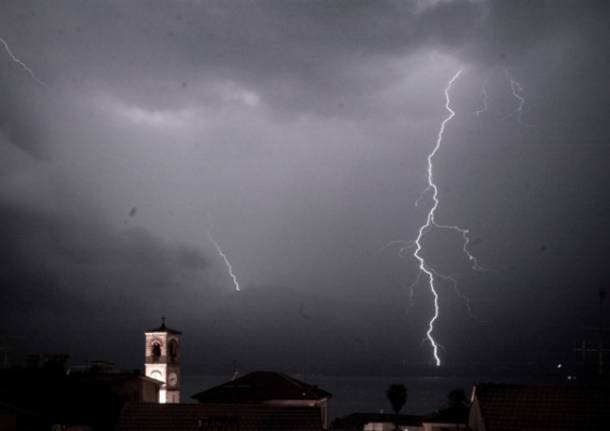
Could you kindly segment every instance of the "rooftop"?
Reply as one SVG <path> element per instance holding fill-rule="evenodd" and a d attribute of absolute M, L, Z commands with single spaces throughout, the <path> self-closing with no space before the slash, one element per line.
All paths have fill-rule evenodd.
<path fill-rule="evenodd" d="M 303 382 L 281 373 L 264 371 L 257 371 L 231 381 L 193 395 L 192 397 L 201 403 L 257 403 L 274 400 L 320 400 L 331 397 L 331 394 L 317 387 Z"/>
<path fill-rule="evenodd" d="M 610 387 L 604 386 L 586 386 L 566 385 L 556 386 L 480 384 L 474 388 L 474 400 L 479 405 L 487 431 L 535 430 L 540 431 L 600 431 L 610 429 Z"/>
<path fill-rule="evenodd" d="M 118 427 L 118 431 L 195 431 L 199 430 L 248 431 L 261 431 L 265 430 L 276 431 L 320 431 L 322 427 L 319 410 L 315 408 L 299 407 L 278 407 L 266 405 L 243 404 L 239 405 L 215 404 L 166 404 L 144 403 L 128 403 L 122 411 Z"/>
<path fill-rule="evenodd" d="M 469 416 L 469 406 L 459 404 L 438 411 L 427 416 L 422 422 L 429 423 L 433 423 L 440 424 L 438 423 L 451 424 L 467 424 Z"/>
<path fill-rule="evenodd" d="M 399 415 L 384 413 L 353 413 L 346 416 L 338 418 L 333 421 L 332 428 L 334 429 L 347 430 L 362 430 L 367 423 L 395 423 L 400 426 L 422 426 L 423 416 L 411 415 Z"/>

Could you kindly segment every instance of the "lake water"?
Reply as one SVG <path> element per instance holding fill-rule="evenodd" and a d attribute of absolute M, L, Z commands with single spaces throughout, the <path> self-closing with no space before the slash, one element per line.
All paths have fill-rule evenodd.
<path fill-rule="evenodd" d="M 453 377 L 382 377 L 350 376 L 294 375 L 293 377 L 312 385 L 316 385 L 333 394 L 330 403 L 330 417 L 334 418 L 356 412 L 392 412 L 391 407 L 385 395 L 387 388 L 392 384 L 398 383 L 407 385 L 408 390 L 408 400 L 401 413 L 414 414 L 423 414 L 431 412 L 446 406 L 448 393 L 454 389 L 464 389 L 469 397 L 472 385 L 482 380 L 481 378 Z M 193 402 L 189 397 L 198 392 L 231 380 L 231 376 L 184 376 L 183 383 L 183 402 Z"/>

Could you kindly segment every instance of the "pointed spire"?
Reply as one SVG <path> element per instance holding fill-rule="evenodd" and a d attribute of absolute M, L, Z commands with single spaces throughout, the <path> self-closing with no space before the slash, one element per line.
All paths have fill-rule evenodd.
<path fill-rule="evenodd" d="M 166 326 L 166 319 L 165 314 L 161 316 L 162 323 L 160 327 L 152 329 L 150 329 L 144 332 L 164 332 L 171 333 L 179 335 L 181 332 Z"/>

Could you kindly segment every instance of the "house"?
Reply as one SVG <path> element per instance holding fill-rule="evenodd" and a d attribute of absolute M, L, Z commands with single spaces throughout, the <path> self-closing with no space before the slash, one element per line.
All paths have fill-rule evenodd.
<path fill-rule="evenodd" d="M 424 416 L 408 415 L 399 415 L 383 413 L 354 413 L 340 418 L 335 419 L 332 424 L 332 430 L 367 431 L 393 431 L 397 428 L 401 431 L 424 431 L 422 421 Z"/>
<path fill-rule="evenodd" d="M 141 375 L 138 369 L 130 372 L 110 370 L 105 372 L 93 372 L 71 373 L 67 378 L 90 390 L 100 392 L 107 390 L 123 401 L 156 402 L 160 389 L 160 384 L 157 380 Z"/>
<path fill-rule="evenodd" d="M 265 431 L 269 430 L 280 431 L 322 431 L 321 417 L 317 408 L 309 407 L 282 406 L 253 404 L 232 404 L 212 403 L 208 404 L 152 403 L 127 403 L 124 407 L 118 422 L 118 431 Z"/>
<path fill-rule="evenodd" d="M 204 391 L 191 396 L 201 404 L 230 404 L 234 405 L 249 404 L 267 405 L 277 407 L 290 407 L 313 408 L 318 411 L 323 428 L 328 428 L 328 401 L 332 395 L 316 386 L 313 386 L 281 373 L 265 371 L 257 371 Z"/>
<path fill-rule="evenodd" d="M 2 402 L 0 402 L 0 430 L 5 431 L 33 431 L 41 429 L 48 428 L 48 423 L 43 419 L 38 414 L 13 405 Z"/>
<path fill-rule="evenodd" d="M 423 431 L 449 431 L 466 430 L 468 429 L 469 407 L 463 404 L 457 404 L 429 415 L 422 420 Z"/>
<path fill-rule="evenodd" d="M 127 401 L 149 402 L 157 400 L 160 383 L 155 380 L 145 377 L 136 372 L 123 372 L 105 368 L 93 367 L 77 371 L 73 368 L 66 370 L 45 365 L 41 368 L 20 368 L 0 370 L 0 429 L 12 429 L 27 430 L 50 429 L 55 426 L 65 429 L 112 429 L 118 418 L 123 403 Z"/>
<path fill-rule="evenodd" d="M 61 429 L 68 431 L 125 430 L 220 430 L 261 431 L 265 430 L 320 431 L 327 428 L 328 401 L 331 396 L 328 392 L 283 374 L 274 372 L 255 372 L 194 395 L 199 404 L 181 404 L 182 377 L 180 368 L 181 350 L 181 333 L 166 326 L 163 318 L 162 325 L 144 332 L 144 376 L 139 370 L 127 371 L 115 371 L 111 362 L 97 361 L 86 366 L 66 367 L 68 355 L 30 356 L 27 367 L 0 371 L 0 430 L 17 430 Z"/>
<path fill-rule="evenodd" d="M 474 386 L 472 394 L 472 405 L 469 417 L 469 426 L 474 431 L 604 431 L 610 430 L 610 386 L 600 386 L 557 385 L 553 386 L 535 385 L 515 385 L 482 384 Z"/>

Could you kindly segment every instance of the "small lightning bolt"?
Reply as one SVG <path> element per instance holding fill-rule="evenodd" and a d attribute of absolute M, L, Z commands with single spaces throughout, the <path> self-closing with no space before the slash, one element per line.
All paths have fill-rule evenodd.
<path fill-rule="evenodd" d="M 462 250 L 470 261 L 474 270 L 482 270 L 475 256 L 471 254 L 468 248 L 470 242 L 469 231 L 456 225 L 450 225 L 438 224 L 435 219 L 436 211 L 439 205 L 438 188 L 434 180 L 433 165 L 433 159 L 441 147 L 446 126 L 455 115 L 455 111 L 451 108 L 450 91 L 454 83 L 462 73 L 461 68 L 451 78 L 444 89 L 445 101 L 445 109 L 449 114 L 441 123 L 435 145 L 427 157 L 427 186 L 423 193 L 432 190 L 432 205 L 427 214 L 425 223 L 420 226 L 417 236 L 413 243 L 415 244 L 413 254 L 419 265 L 418 281 L 422 273 L 427 277 L 429 289 L 433 296 L 434 312 L 428 324 L 428 329 L 425 337 L 432 347 L 436 366 L 441 366 L 441 360 L 438 353 L 440 344 L 433 338 L 434 324 L 439 317 L 439 297 L 435 282 L 437 278 L 456 281 L 452 277 L 443 275 L 439 273 L 427 263 L 421 253 L 423 247 L 422 242 L 424 235 L 433 228 L 452 230 L 460 234 L 464 239 Z M 466 304 L 470 312 L 470 305 L 467 300 Z M 463 297 L 460 291 L 459 296 Z"/>
<path fill-rule="evenodd" d="M 209 240 L 214 246 L 218 254 L 223 260 L 230 276 L 232 279 L 236 291 L 240 291 L 240 286 L 231 264 L 228 258 L 221 248 L 217 241 L 213 238 L 209 231 L 207 232 L 207 236 Z"/>
<path fill-rule="evenodd" d="M 413 306 L 414 302 L 415 294 L 415 288 L 417 284 L 418 284 L 421 277 L 422 272 L 418 270 L 418 274 L 416 278 L 412 283 L 407 286 L 407 288 L 409 291 L 409 301 L 408 306 L 406 309 L 406 313 L 408 313 Z"/>
<path fill-rule="evenodd" d="M 478 260 L 469 250 L 469 247 L 471 240 L 469 236 L 469 230 L 455 225 L 444 225 L 434 222 L 434 226 L 437 228 L 442 229 L 452 230 L 460 233 L 463 238 L 463 243 L 462 250 L 463 252 L 471 263 L 473 270 L 478 271 L 485 271 L 485 268 L 479 265 Z"/>
<path fill-rule="evenodd" d="M 506 70 L 506 74 L 510 82 L 511 91 L 513 96 L 518 100 L 518 104 L 517 108 L 513 112 L 517 113 L 517 120 L 520 125 L 525 126 L 529 126 L 529 124 L 523 121 L 522 117 L 523 113 L 523 108 L 525 104 L 525 99 L 522 94 L 524 92 L 523 88 L 520 83 L 514 80 L 512 76 L 508 70 Z"/>
<path fill-rule="evenodd" d="M 381 253 L 390 247 L 398 245 L 400 246 L 398 249 L 398 257 L 405 257 L 405 253 L 409 250 L 415 247 L 414 241 L 398 240 L 394 240 L 387 243 L 377 251 L 377 254 Z"/>
<path fill-rule="evenodd" d="M 12 61 L 17 64 L 30 75 L 31 78 L 40 85 L 48 89 L 48 85 L 37 77 L 31 68 L 29 68 L 26 64 L 13 54 L 7 42 L 2 38 L 0 38 L 0 42 L 4 47 L 6 52 Z"/>
<path fill-rule="evenodd" d="M 482 100 L 482 105 L 480 109 L 474 112 L 477 117 L 484 112 L 488 111 L 488 95 L 487 88 L 490 78 L 491 77 L 487 77 L 481 86 Z"/>

